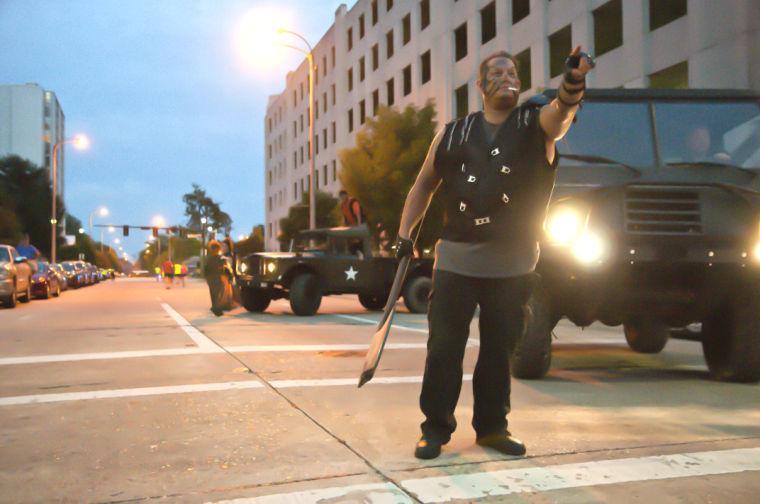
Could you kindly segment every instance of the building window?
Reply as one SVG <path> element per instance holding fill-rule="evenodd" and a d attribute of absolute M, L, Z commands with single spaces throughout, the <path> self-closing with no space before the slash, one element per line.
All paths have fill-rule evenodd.
<path fill-rule="evenodd" d="M 297 158 L 297 153 L 295 150 L 293 153 L 293 165 L 294 169 L 297 168 L 297 163 L 298 159 Z"/>
<path fill-rule="evenodd" d="M 324 127 L 322 132 L 323 144 L 323 149 L 326 149 L 328 144 L 327 135 L 327 129 L 325 128 Z"/>
<path fill-rule="evenodd" d="M 360 40 L 364 37 L 365 33 L 365 18 L 363 14 L 359 16 L 359 38 Z"/>
<path fill-rule="evenodd" d="M 347 46 L 349 53 L 352 49 L 353 45 L 353 34 L 352 27 L 349 27 L 347 31 Z"/>
<path fill-rule="evenodd" d="M 328 184 L 328 180 L 327 165 L 324 165 L 323 168 L 323 186 L 325 186 Z"/>
<path fill-rule="evenodd" d="M 304 116 L 302 113 L 300 116 L 300 132 L 303 132 L 304 126 Z"/>
<path fill-rule="evenodd" d="M 430 0 L 420 0 L 420 31 L 424 30 L 430 23 Z"/>
<path fill-rule="evenodd" d="M 378 21 L 378 4 L 377 0 L 373 0 L 371 4 L 371 18 L 372 26 L 376 25 Z"/>
<path fill-rule="evenodd" d="M 379 48 L 378 44 L 374 44 L 372 47 L 372 71 L 377 70 L 377 69 L 379 65 Z"/>
<path fill-rule="evenodd" d="M 530 0 L 512 0 L 512 8 L 513 18 L 512 23 L 515 24 L 526 17 L 530 14 Z"/>
<path fill-rule="evenodd" d="M 481 43 L 484 44 L 492 39 L 496 36 L 496 15 L 495 2 L 492 2 L 480 11 L 481 23 Z"/>
<path fill-rule="evenodd" d="M 322 64 L 323 76 L 326 76 L 327 72 L 327 57 L 325 56 L 323 56 L 322 60 Z"/>
<path fill-rule="evenodd" d="M 332 162 L 332 180 L 335 181 L 337 180 L 337 175 L 336 162 L 334 159 Z"/>
<path fill-rule="evenodd" d="M 349 68 L 347 72 L 347 85 L 348 91 L 352 91 L 353 87 L 353 69 Z"/>
<path fill-rule="evenodd" d="M 317 133 L 315 136 L 315 148 L 316 150 L 315 154 L 318 154 L 319 152 L 319 147 L 320 143 L 319 140 L 319 136 Z"/>
<path fill-rule="evenodd" d="M 267 234 L 270 239 L 272 236 L 272 225 L 273 224 L 269 223 L 267 225 Z M 270 209 L 271 211 L 271 208 Z"/>
<path fill-rule="evenodd" d="M 389 107 L 393 105 L 395 100 L 394 91 L 394 79 L 392 78 L 386 82 L 387 96 L 387 103 Z"/>
<path fill-rule="evenodd" d="M 650 31 L 654 30 L 667 24 L 687 14 L 687 0 L 649 0 L 649 27 Z"/>
<path fill-rule="evenodd" d="M 360 124 L 364 125 L 366 118 L 366 113 L 365 100 L 361 100 L 359 104 L 359 118 Z"/>
<path fill-rule="evenodd" d="M 333 106 L 335 106 L 336 100 L 336 88 L 335 84 L 332 84 L 331 87 L 331 101 Z"/>
<path fill-rule="evenodd" d="M 409 13 L 402 19 L 402 45 L 406 45 L 411 39 L 411 18 Z"/>
<path fill-rule="evenodd" d="M 365 58 L 361 57 L 359 61 L 359 76 L 360 82 L 363 82 L 365 78 Z"/>
<path fill-rule="evenodd" d="M 389 59 L 393 56 L 394 52 L 393 30 L 391 29 L 386 35 L 386 58 Z"/>
<path fill-rule="evenodd" d="M 304 91 L 304 84 L 302 81 L 299 85 L 300 93 L 299 100 L 303 101 Z"/>
<path fill-rule="evenodd" d="M 297 103 L 297 95 L 296 90 L 293 90 L 293 106 L 296 107 Z"/>
<path fill-rule="evenodd" d="M 411 93 L 412 89 L 411 69 L 411 65 L 407 65 L 403 70 L 403 95 L 406 96 Z"/>
<path fill-rule="evenodd" d="M 421 67 L 421 83 L 424 84 L 431 79 L 431 54 L 429 49 L 422 55 L 420 59 Z"/>
<path fill-rule="evenodd" d="M 622 4 L 621 0 L 612 0 L 593 11 L 594 35 L 595 55 L 600 56 L 622 45 L 623 28 L 622 23 Z"/>
<path fill-rule="evenodd" d="M 372 115 L 374 116 L 377 114 L 379 106 L 379 89 L 378 91 L 377 89 L 373 91 L 372 96 Z"/>
<path fill-rule="evenodd" d="M 521 86 L 520 93 L 532 87 L 531 80 L 531 52 L 529 47 L 515 56 L 515 59 L 517 63 L 518 71 L 518 77 L 521 82 Z"/>
<path fill-rule="evenodd" d="M 386 0 L 386 12 L 390 12 L 390 11 L 393 7 L 393 0 Z"/>
<path fill-rule="evenodd" d="M 268 144 L 268 159 L 271 159 L 272 157 L 272 145 L 270 144 Z"/>
<path fill-rule="evenodd" d="M 565 61 L 568 55 L 571 51 L 571 25 L 567 25 L 549 36 L 550 77 L 552 78 L 563 73 L 565 68 Z"/>
<path fill-rule="evenodd" d="M 323 106 L 323 113 L 326 113 L 327 109 L 327 93 L 325 92 L 323 92 L 322 100 Z"/>
<path fill-rule="evenodd" d="M 331 64 L 332 68 L 334 68 L 336 63 L 336 55 L 335 46 L 332 46 L 331 49 Z"/>
<path fill-rule="evenodd" d="M 270 116 L 268 119 L 268 132 L 271 133 L 272 131 L 272 119 Z"/>
<path fill-rule="evenodd" d="M 298 200 L 298 186 L 296 182 L 294 182 L 293 189 L 293 200 L 296 201 Z"/>
<path fill-rule="evenodd" d="M 299 164 L 303 164 L 304 160 L 303 150 L 303 146 L 300 146 L 299 149 Z"/>
<path fill-rule="evenodd" d="M 353 109 L 349 109 L 348 112 L 348 131 L 350 134 L 353 130 Z"/>
<path fill-rule="evenodd" d="M 333 145 L 336 141 L 336 123 L 333 121 L 331 124 L 331 138 Z"/>
<path fill-rule="evenodd" d="M 649 75 L 649 88 L 669 88 L 684 89 L 688 88 L 688 61 L 684 61 L 674 65 L 653 73 Z"/>
<path fill-rule="evenodd" d="M 458 118 L 465 117 L 468 113 L 468 86 L 466 82 L 465 84 L 461 86 L 455 90 L 455 103 L 456 117 Z"/>
<path fill-rule="evenodd" d="M 297 121 L 294 120 L 293 123 L 293 137 L 295 138 L 297 135 Z"/>
<path fill-rule="evenodd" d="M 467 56 L 467 25 L 468 24 L 464 23 L 457 28 L 456 29 L 454 34 L 455 40 L 455 61 L 458 61 L 462 59 Z"/>

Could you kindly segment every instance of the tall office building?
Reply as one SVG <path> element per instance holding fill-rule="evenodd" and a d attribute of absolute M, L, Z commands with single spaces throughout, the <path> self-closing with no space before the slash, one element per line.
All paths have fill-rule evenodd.
<path fill-rule="evenodd" d="M 52 167 L 53 145 L 65 139 L 65 118 L 55 93 L 44 89 L 34 83 L 18 85 L 0 85 L 0 157 L 14 154 L 26 159 L 38 166 L 47 169 L 52 177 Z M 63 201 L 65 192 L 65 173 L 64 150 L 59 148 L 57 164 L 57 193 Z"/>
<path fill-rule="evenodd" d="M 435 100 L 439 125 L 480 108 L 480 98 L 476 85 L 478 64 L 483 57 L 498 50 L 509 50 L 519 62 L 523 99 L 560 82 L 565 56 L 578 44 L 596 56 L 597 67 L 588 80 L 589 87 L 671 87 L 760 89 L 760 20 L 757 0 L 399 0 L 359 0 L 350 10 L 343 4 L 336 10 L 334 23 L 314 47 L 315 77 L 315 159 L 317 188 L 335 194 L 340 190 L 338 150 L 354 145 L 354 135 L 381 104 L 402 108 L 411 103 L 421 107 L 429 98 Z M 308 67 L 306 61 L 287 74 L 284 92 L 269 98 L 265 123 L 266 247 L 271 250 L 278 248 L 279 221 L 309 188 L 308 129 Z"/>

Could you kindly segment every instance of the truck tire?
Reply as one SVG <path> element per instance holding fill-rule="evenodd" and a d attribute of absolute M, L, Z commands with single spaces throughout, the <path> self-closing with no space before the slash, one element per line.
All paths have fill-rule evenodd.
<path fill-rule="evenodd" d="M 404 303 L 408 310 L 413 313 L 427 313 L 428 307 L 429 295 L 432 285 L 432 280 L 424 276 L 419 276 L 410 280 L 407 284 L 404 291 L 403 298 Z"/>
<path fill-rule="evenodd" d="M 510 372 L 515 378 L 526 379 L 539 379 L 544 377 L 550 368 L 551 356 L 552 332 L 560 318 L 552 312 L 548 295 L 544 288 L 539 284 L 535 288 L 525 307 L 525 329 L 522 337 L 518 340 L 510 360 Z"/>
<path fill-rule="evenodd" d="M 703 322 L 702 329 L 703 338 L 702 343 L 704 356 L 711 374 L 716 380 L 747 383 L 760 381 L 760 316 L 760 285 L 753 285 L 749 281 L 722 306 L 718 308 Z"/>
<path fill-rule="evenodd" d="M 32 300 L 31 285 L 31 278 L 28 279 L 28 280 L 26 292 L 23 298 L 19 300 L 23 303 L 28 303 Z"/>
<path fill-rule="evenodd" d="M 647 317 L 639 317 L 624 323 L 624 332 L 627 343 L 632 350 L 639 353 L 654 354 L 661 352 L 667 343 L 670 331 L 669 327 L 662 323 Z"/>
<path fill-rule="evenodd" d="M 367 294 L 358 294 L 358 299 L 362 306 L 368 310 L 373 311 L 382 310 L 385 306 L 388 296 L 371 295 Z"/>
<path fill-rule="evenodd" d="M 290 289 L 290 303 L 292 311 L 297 315 L 302 316 L 312 316 L 317 312 L 321 303 L 322 295 L 318 279 L 316 275 L 309 273 L 303 273 L 296 277 L 291 284 Z"/>
<path fill-rule="evenodd" d="M 271 300 L 271 295 L 265 290 L 253 287 L 243 287 L 240 291 L 242 304 L 247 311 L 252 312 L 262 312 L 266 310 L 270 304 Z"/>

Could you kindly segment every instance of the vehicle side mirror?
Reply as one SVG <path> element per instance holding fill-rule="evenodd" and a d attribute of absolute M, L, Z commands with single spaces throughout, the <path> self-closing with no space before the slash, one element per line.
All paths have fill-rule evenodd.
<path fill-rule="evenodd" d="M 28 262 L 28 259 L 26 257 L 22 256 L 17 256 L 14 261 L 15 264 L 26 263 Z"/>

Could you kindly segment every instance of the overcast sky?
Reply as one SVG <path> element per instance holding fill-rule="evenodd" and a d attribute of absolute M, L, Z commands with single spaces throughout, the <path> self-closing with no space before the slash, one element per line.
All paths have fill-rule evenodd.
<path fill-rule="evenodd" d="M 343 2 L 350 8 L 354 0 L 291 0 L 287 2 L 219 0 L 0 0 L 0 84 L 36 83 L 56 93 L 65 114 L 67 137 L 83 131 L 91 138 L 91 150 L 81 153 L 67 146 L 65 182 L 67 210 L 86 224 L 90 212 L 104 204 L 111 216 L 98 222 L 146 224 L 158 213 L 173 225 L 186 222 L 181 195 L 190 191 L 192 182 L 200 184 L 233 219 L 233 236 L 249 233 L 253 225 L 264 222 L 264 150 L 263 123 L 268 95 L 283 91 L 286 71 L 294 69 L 303 58 L 297 51 L 284 49 L 280 58 L 263 69 L 244 64 L 232 36 L 239 21 L 250 9 L 289 9 L 293 30 L 302 33 L 314 46 L 334 21 L 334 10 Z M 143 246 L 148 232 L 137 232 L 124 241 L 132 259 Z"/>

